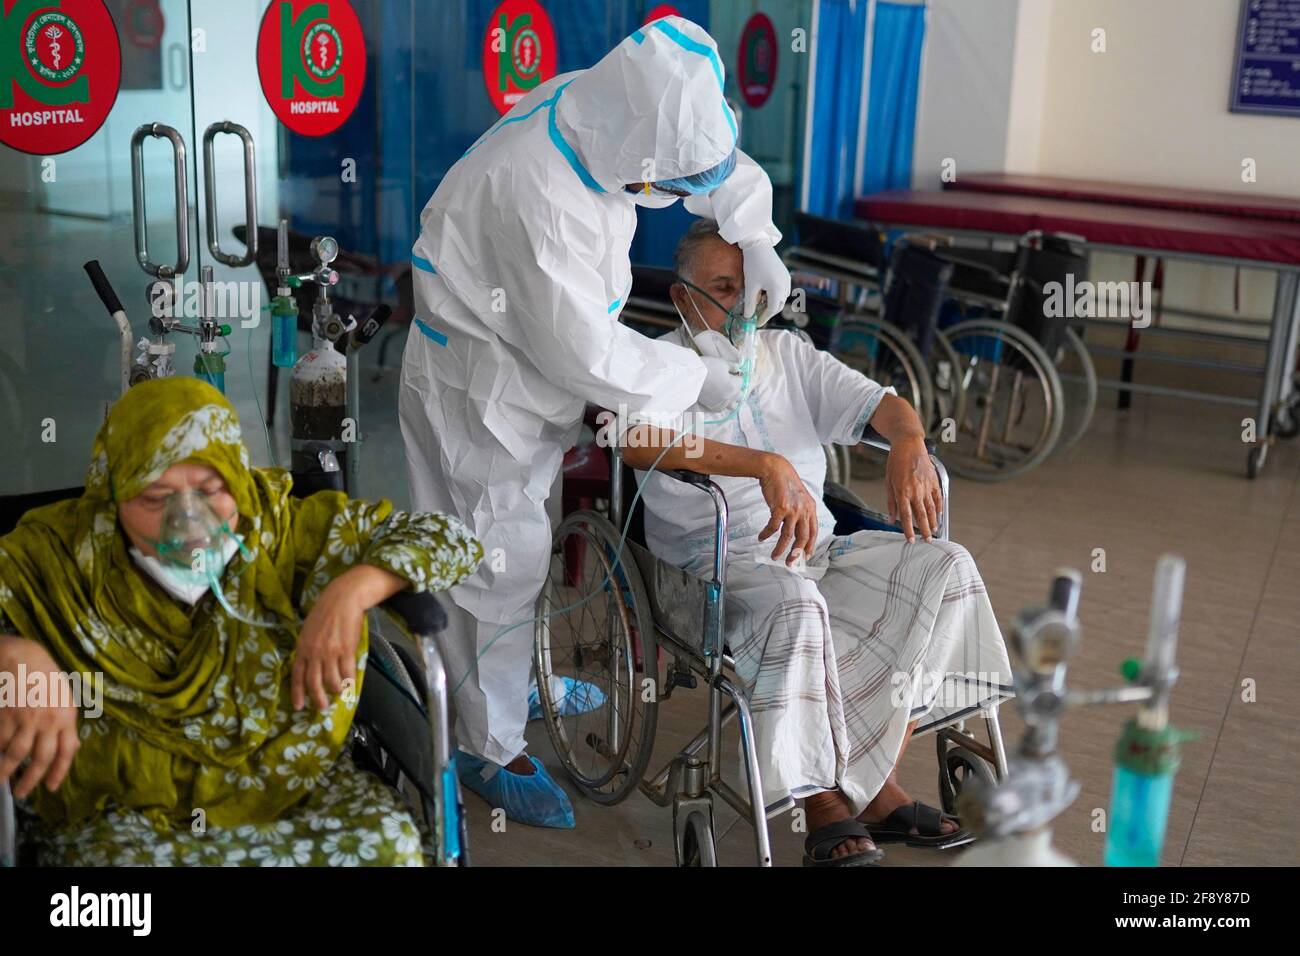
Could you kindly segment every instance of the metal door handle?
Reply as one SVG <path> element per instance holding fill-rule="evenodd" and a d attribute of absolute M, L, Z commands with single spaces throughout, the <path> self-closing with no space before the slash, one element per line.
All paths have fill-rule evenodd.
<path fill-rule="evenodd" d="M 185 273 L 189 263 L 189 219 L 186 153 L 185 144 L 180 134 L 175 128 L 159 123 L 141 125 L 134 133 L 131 142 L 132 188 L 135 248 L 138 262 L 149 275 L 166 278 Z M 176 217 L 177 262 L 170 266 L 156 264 L 149 259 L 143 162 L 143 142 L 146 137 L 165 138 L 172 144 L 174 165 Z"/>
<path fill-rule="evenodd" d="M 256 257 L 258 244 L 256 172 L 254 143 L 248 129 L 227 120 L 211 124 L 205 131 L 203 139 L 205 175 L 206 230 L 208 248 L 216 260 L 230 266 L 240 267 L 250 265 Z M 216 182 L 214 160 L 214 138 L 221 133 L 233 134 L 242 139 L 245 199 L 246 233 L 245 239 L 246 251 L 243 256 L 237 256 L 221 251 L 218 233 Z"/>

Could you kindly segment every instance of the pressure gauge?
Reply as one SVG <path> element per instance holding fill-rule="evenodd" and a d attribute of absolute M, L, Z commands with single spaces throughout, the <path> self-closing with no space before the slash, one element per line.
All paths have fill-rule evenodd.
<path fill-rule="evenodd" d="M 337 240 L 326 235 L 314 238 L 311 245 L 312 254 L 323 264 L 329 264 L 335 260 L 339 252 Z"/>

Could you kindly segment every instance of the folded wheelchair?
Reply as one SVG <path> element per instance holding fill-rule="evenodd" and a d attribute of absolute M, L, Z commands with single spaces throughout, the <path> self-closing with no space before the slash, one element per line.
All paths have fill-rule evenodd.
<path fill-rule="evenodd" d="M 618 449 L 588 445 L 571 452 L 566 462 L 566 503 L 584 505 L 566 515 L 555 531 L 548 577 L 537 601 L 534 631 L 534 660 L 546 729 L 567 775 L 584 795 L 601 804 L 616 804 L 637 788 L 657 805 L 673 808 L 675 860 L 679 866 L 717 866 L 713 800 L 720 797 L 753 826 L 757 865 L 771 866 L 771 852 L 751 715 L 724 638 L 728 510 L 724 492 L 709 476 L 685 471 L 661 472 L 710 496 L 715 508 L 715 543 L 711 577 L 700 578 L 656 558 L 646 547 L 639 498 L 623 542 L 623 524 L 633 497 L 635 478 Z M 939 762 L 939 792 L 944 811 L 954 814 L 961 789 L 976 776 L 990 783 L 1006 774 L 1006 761 L 995 703 L 948 714 L 916 729 L 915 735 L 935 732 Z M 659 704 L 680 688 L 695 688 L 702 679 L 709 693 L 707 725 L 657 773 L 646 774 L 655 741 Z M 885 516 L 870 509 L 849 489 L 828 481 L 823 497 L 836 519 L 837 535 L 869 529 L 899 531 Z M 552 676 L 590 682 L 604 694 L 604 706 L 575 716 L 551 688 L 566 685 Z M 738 792 L 722 776 L 723 729 L 734 720 L 738 725 L 747 794 Z M 947 473 L 930 448 L 941 481 L 944 503 L 938 538 L 947 539 L 950 518 Z M 969 719 L 984 720 L 987 744 L 965 728 Z M 889 444 L 873 431 L 864 440 L 879 451 L 888 452 Z M 596 472 L 608 468 L 603 486 Z"/>
<path fill-rule="evenodd" d="M 468 866 L 469 859 L 465 820 L 458 780 L 452 763 L 451 720 L 446 673 L 435 636 L 446 627 L 446 613 L 433 593 L 403 591 L 381 605 L 407 632 L 391 641 L 381 633 L 378 615 L 371 613 L 366 675 L 351 732 L 350 752 L 358 767 L 373 773 L 417 805 L 432 840 L 435 866 Z M 23 844 L 9 784 L 0 781 L 0 867 L 33 864 L 32 846 Z M 82 495 L 82 487 L 0 498 L 0 537 L 12 530 L 24 513 L 39 506 Z M 316 457 L 320 466 L 309 473 L 294 473 L 293 495 L 302 498 L 321 490 L 342 490 L 342 474 L 331 452 L 321 449 Z"/>
<path fill-rule="evenodd" d="M 1084 327 L 1046 309 L 1052 282 L 1067 288 L 1087 277 L 1087 258 L 1073 237 L 1030 232 L 1010 251 L 955 246 L 948 238 L 910 233 L 893 240 L 867 225 L 797 213 L 799 242 L 783 256 L 806 296 L 804 322 L 817 344 L 913 403 L 931 433 L 944 443 L 946 461 L 952 473 L 986 482 L 1019 476 L 1073 445 L 1086 431 L 1096 406 L 1098 377 L 1081 335 Z"/>

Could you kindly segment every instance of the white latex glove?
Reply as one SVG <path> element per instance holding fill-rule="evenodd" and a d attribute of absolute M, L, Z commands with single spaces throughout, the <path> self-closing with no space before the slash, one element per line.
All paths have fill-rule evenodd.
<path fill-rule="evenodd" d="M 743 307 L 745 316 L 754 314 L 761 293 L 766 292 L 766 303 L 762 312 L 758 317 L 758 325 L 764 325 L 774 316 L 782 311 L 791 291 L 791 279 L 789 271 L 772 245 L 760 244 L 743 249 L 743 265 L 745 298 Z"/>
<path fill-rule="evenodd" d="M 738 400 L 742 382 L 736 364 L 726 359 L 705 355 L 700 358 L 706 367 L 706 377 L 699 395 L 699 404 L 712 411 L 730 410 Z"/>

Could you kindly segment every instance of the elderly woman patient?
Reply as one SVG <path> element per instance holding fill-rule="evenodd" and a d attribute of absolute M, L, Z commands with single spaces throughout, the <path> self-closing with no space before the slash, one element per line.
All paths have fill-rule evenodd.
<path fill-rule="evenodd" d="M 352 764 L 343 746 L 356 710 L 367 650 L 365 612 L 401 590 L 445 589 L 471 573 L 483 556 L 480 545 L 457 520 L 438 514 L 408 514 L 325 491 L 302 500 L 290 497 L 291 478 L 282 470 L 250 468 L 235 411 L 219 392 L 194 378 L 173 378 L 137 384 L 115 404 L 96 438 L 83 497 L 32 510 L 0 544 L 0 674 L 44 675 L 60 682 L 70 674 L 103 675 L 103 713 L 95 718 L 65 698 L 0 709 L 0 774 L 42 820 L 34 835 L 41 864 L 421 865 L 421 835 L 397 793 Z"/>
<path fill-rule="evenodd" d="M 979 573 L 966 549 L 932 538 L 943 499 L 919 418 L 909 404 L 790 331 L 760 330 L 752 388 L 736 408 L 693 408 L 686 414 L 702 440 L 670 448 L 657 467 L 713 474 L 727 497 L 730 514 L 725 614 L 726 639 L 755 717 L 756 744 L 769 816 L 805 797 L 809 828 L 804 863 L 810 866 L 870 865 L 884 856 L 875 844 L 892 841 L 939 849 L 970 840 L 957 821 L 915 800 L 898 785 L 896 767 L 916 722 L 923 716 L 952 715 L 1008 694 L 1012 680 L 1006 650 Z M 733 362 L 741 358 L 732 334 L 742 322 L 742 252 L 719 235 L 716 222 L 696 222 L 678 245 L 673 299 L 684 324 L 669 340 Z M 822 443 L 858 443 L 868 423 L 892 442 L 885 475 L 889 509 L 905 533 L 866 531 L 837 537 L 822 494 L 826 466 Z M 647 543 L 658 557 L 703 575 L 713 567 L 714 517 L 711 499 L 688 485 L 652 472 L 644 486 Z M 632 466 L 647 469 L 678 431 L 643 426 L 625 455 Z"/>

